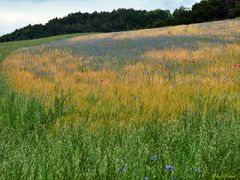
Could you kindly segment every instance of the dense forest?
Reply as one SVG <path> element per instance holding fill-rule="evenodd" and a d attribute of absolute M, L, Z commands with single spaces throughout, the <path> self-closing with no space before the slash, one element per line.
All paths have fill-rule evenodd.
<path fill-rule="evenodd" d="M 128 30 L 134 30 L 148 28 L 153 28 L 174 25 L 197 23 L 230 18 L 234 18 L 240 16 L 240 0 L 203 0 L 200 2 L 195 4 L 190 8 L 181 7 L 177 9 L 172 13 L 168 10 L 163 10 L 159 9 L 151 11 L 128 9 L 122 9 L 114 10 L 111 12 L 105 12 L 83 13 L 80 12 L 72 14 L 62 18 L 56 18 L 51 20 L 44 25 L 40 24 L 36 25 L 29 25 L 23 28 L 15 30 L 14 32 L 0 37 L 0 42 L 34 39 L 56 35 L 75 33 L 90 32 L 112 32 Z"/>

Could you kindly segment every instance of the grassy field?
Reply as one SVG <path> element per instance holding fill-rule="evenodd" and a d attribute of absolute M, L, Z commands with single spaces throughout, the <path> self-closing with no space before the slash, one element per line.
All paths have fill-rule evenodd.
<path fill-rule="evenodd" d="M 60 37 L 49 39 L 6 44 L 0 44 L 1 54 L 5 58 L 1 66 L 3 74 L 0 78 L 0 179 L 148 179 L 214 179 L 225 178 L 240 179 L 240 37 L 240 20 L 229 20 L 215 22 L 147 30 L 68 37 Z"/>
<path fill-rule="evenodd" d="M 18 50 L 16 49 L 31 47 L 40 45 L 48 43 L 54 41 L 61 40 L 66 38 L 70 38 L 76 36 L 80 36 L 90 34 L 90 33 L 85 33 L 80 34 L 72 34 L 62 35 L 45 38 L 33 40 L 29 40 L 21 41 L 10 42 L 0 43 L 0 61 L 1 61 L 8 55 L 12 52 Z"/>

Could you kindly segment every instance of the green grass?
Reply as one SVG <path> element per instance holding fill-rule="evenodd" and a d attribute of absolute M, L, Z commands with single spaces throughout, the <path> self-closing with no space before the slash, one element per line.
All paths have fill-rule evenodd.
<path fill-rule="evenodd" d="M 82 33 L 80 34 L 72 34 L 62 35 L 45 38 L 38 39 L 32 40 L 17 41 L 9 42 L 5 42 L 1 43 L 0 41 L 0 62 L 8 55 L 12 52 L 18 49 L 23 48 L 29 47 L 36 46 L 48 43 L 54 41 L 61 40 L 66 38 L 70 38 L 76 36 L 91 34 L 93 33 Z"/>
<path fill-rule="evenodd" d="M 5 80 L 0 78 L 0 135 L 1 139 L 0 144 L 0 179 L 142 179 L 147 176 L 151 179 L 171 179 L 173 175 L 178 179 L 210 179 L 214 176 L 234 176 L 236 179 L 240 177 L 240 154 L 239 149 L 240 145 L 239 116 L 231 106 L 227 104 L 226 98 L 227 94 L 223 94 L 223 99 L 216 98 L 210 94 L 204 97 L 198 93 L 192 100 L 193 111 L 187 107 L 177 122 L 172 121 L 168 119 L 162 119 L 157 110 L 153 110 L 149 116 L 145 124 L 139 125 L 130 125 L 123 128 L 116 127 L 109 130 L 108 125 L 109 121 L 104 123 L 94 131 L 90 131 L 89 124 L 96 119 L 97 115 L 89 109 L 87 114 L 85 109 L 82 110 L 82 118 L 78 124 L 68 125 L 61 124 L 57 129 L 53 125 L 59 116 L 55 113 L 60 111 L 62 107 L 57 105 L 51 110 L 44 110 L 41 100 L 28 97 L 24 97 L 9 90 Z M 168 165 L 174 166 L 174 172 L 168 172 L 164 167 Z M 125 172 L 119 172 L 120 166 L 125 166 Z M 150 158 L 156 154 L 157 160 L 153 162 Z M 194 168 L 200 169 L 200 172 L 194 172 Z M 156 123 L 161 120 L 164 123 Z"/>
<path fill-rule="evenodd" d="M 196 92 L 191 101 L 191 106 L 186 108 L 177 121 L 170 119 L 163 119 L 158 110 L 154 109 L 147 116 L 144 124 L 129 124 L 122 128 L 114 125 L 110 130 L 109 125 L 117 121 L 118 107 L 106 108 L 104 114 L 102 108 L 110 106 L 106 104 L 96 107 L 94 112 L 89 106 L 80 110 L 81 118 L 77 123 L 67 125 L 59 120 L 64 116 L 63 98 L 56 96 L 54 105 L 48 109 L 43 106 L 44 102 L 40 98 L 26 97 L 11 89 L 2 74 L 0 74 L 0 179 L 126 179 L 143 179 L 146 175 L 150 180 L 157 179 L 171 179 L 175 177 L 179 179 L 208 179 L 224 177 L 240 179 L 240 115 L 228 101 L 228 93 L 223 91 L 221 98 L 214 96 L 211 92 L 207 93 Z M 2 59 L 18 48 L 37 45 L 66 37 L 60 36 L 38 40 L 4 43 L 0 44 Z M 93 121 L 98 121 L 98 116 L 105 120 L 94 131 L 90 127 Z M 174 172 L 168 172 L 165 168 L 168 164 L 174 166 Z M 121 166 L 126 167 L 123 172 L 118 171 Z M 129 118 L 139 117 L 133 113 Z M 151 160 L 152 156 L 158 157 L 155 161 Z M 126 108 L 126 112 L 132 112 L 133 106 L 131 110 Z"/>

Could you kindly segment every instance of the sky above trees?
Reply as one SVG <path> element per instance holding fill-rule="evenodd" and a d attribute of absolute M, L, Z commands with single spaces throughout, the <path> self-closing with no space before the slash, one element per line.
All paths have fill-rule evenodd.
<path fill-rule="evenodd" d="M 195 3 L 200 0 L 119 0 L 57 0 L 0 0 L 0 36 L 4 34 L 9 33 L 13 31 L 17 28 L 20 28 L 29 24 L 34 24 L 45 23 L 49 20 L 56 17 L 62 17 L 70 13 L 78 12 L 79 11 L 83 12 L 104 11 L 110 11 L 114 9 L 123 8 L 127 8 L 142 9 L 151 10 L 160 8 L 161 9 L 168 9 L 172 11 L 177 8 L 183 5 L 187 7 L 191 7 Z"/>

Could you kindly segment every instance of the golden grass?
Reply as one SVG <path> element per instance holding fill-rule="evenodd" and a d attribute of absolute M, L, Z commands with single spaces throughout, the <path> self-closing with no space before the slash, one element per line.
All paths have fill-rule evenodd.
<path fill-rule="evenodd" d="M 205 94 L 212 93 L 220 97 L 223 92 L 228 92 L 232 104 L 239 110 L 240 100 L 237 94 L 240 92 L 239 79 L 240 68 L 233 66 L 239 62 L 240 56 L 240 45 L 235 43 L 231 43 L 224 45 L 215 45 L 208 43 L 199 43 L 198 48 L 192 50 L 181 48 L 176 49 L 154 50 L 150 50 L 143 55 L 148 60 L 124 67 L 119 72 L 108 69 L 100 71 L 94 71 L 90 70 L 88 61 L 84 58 L 68 50 L 58 49 L 51 50 L 41 49 L 35 54 L 28 51 L 20 51 L 11 55 L 3 64 L 6 73 L 13 87 L 27 95 L 31 94 L 44 98 L 47 106 L 53 103 L 53 97 L 60 94 L 64 94 L 67 98 L 65 102 L 65 106 L 80 109 L 91 107 L 91 111 L 97 114 L 100 109 L 103 114 L 108 111 L 113 112 L 117 111 L 122 124 L 135 121 L 146 121 L 147 114 L 151 112 L 152 109 L 157 108 L 162 116 L 171 119 L 176 119 L 182 112 L 186 106 L 191 106 L 191 96 L 198 92 Z M 218 36 L 221 35 L 230 37 L 233 32 L 240 32 L 240 23 L 230 22 L 227 25 L 220 22 L 220 26 L 224 25 L 225 31 L 211 27 L 207 32 L 203 25 L 180 26 L 167 28 L 118 33 L 113 35 L 111 34 L 100 34 L 70 39 L 69 41 L 82 41 L 112 37 L 114 40 L 165 35 L 206 35 L 213 34 Z M 184 72 L 180 73 L 168 68 L 162 64 L 157 65 L 151 61 L 178 62 Z M 130 115 L 134 109 L 144 107 L 143 115 L 137 119 L 131 119 Z M 66 121 L 78 121 L 80 115 L 74 114 L 68 117 L 64 117 Z M 88 99 L 89 94 L 93 94 L 97 99 L 97 103 L 92 106 Z M 191 65 L 195 68 L 193 74 L 188 74 L 183 70 Z M 93 129 L 98 125 L 92 124 Z M 98 119 L 104 118 L 98 115 Z M 201 63 L 206 63 L 202 66 L 201 67 Z M 174 77 L 169 79 L 170 75 Z"/>
<path fill-rule="evenodd" d="M 106 38 L 110 38 L 114 40 L 136 39 L 143 38 L 153 37 L 166 36 L 215 36 L 224 39 L 233 40 L 235 39 L 235 35 L 240 33 L 240 25 L 239 21 L 235 20 L 230 20 L 226 21 L 218 21 L 211 23 L 204 23 L 188 25 L 181 25 L 177 26 L 160 28 L 152 29 L 148 29 L 133 31 L 129 31 L 117 33 L 106 33 L 94 35 L 89 35 L 70 38 L 68 41 L 70 44 L 73 43 L 81 41 L 81 42 L 93 40 L 98 40 Z"/>
<path fill-rule="evenodd" d="M 233 62 L 232 59 L 228 59 L 228 57 L 235 58 L 239 58 L 240 46 L 240 45 L 236 44 L 237 43 L 222 45 L 215 45 L 211 48 L 212 44 L 206 43 L 199 43 L 198 47 L 199 48 L 195 50 L 191 50 L 180 48 L 174 49 L 154 50 L 149 51 L 145 53 L 146 58 L 153 59 L 165 59 L 173 61 L 177 61 L 194 63 L 202 61 L 219 61 L 223 62 L 223 60 L 225 60 L 230 63 L 231 62 Z"/>

